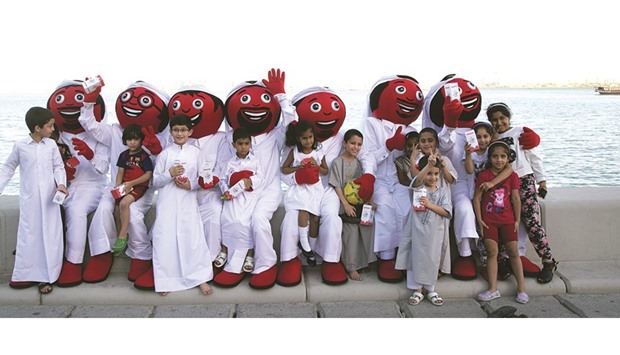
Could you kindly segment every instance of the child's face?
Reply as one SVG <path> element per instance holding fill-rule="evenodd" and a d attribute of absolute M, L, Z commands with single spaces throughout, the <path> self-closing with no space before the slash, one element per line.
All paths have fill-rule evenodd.
<path fill-rule="evenodd" d="M 249 153 L 251 149 L 251 142 L 250 138 L 241 138 L 232 143 L 236 151 L 238 157 L 245 158 Z"/>
<path fill-rule="evenodd" d="M 500 171 L 504 169 L 504 168 L 508 162 L 508 155 L 505 149 L 501 147 L 497 147 L 495 148 L 494 148 L 491 154 L 490 159 L 492 167 L 495 171 Z"/>
<path fill-rule="evenodd" d="M 502 133 L 510 129 L 511 128 L 510 123 L 510 117 L 505 116 L 502 112 L 498 111 L 497 111 L 492 114 L 492 116 L 489 120 L 492 125 L 497 132 Z"/>
<path fill-rule="evenodd" d="M 314 144 L 314 135 L 312 130 L 310 129 L 309 129 L 305 131 L 298 137 L 298 139 L 302 147 L 306 149 L 310 149 L 311 150 Z"/>
<path fill-rule="evenodd" d="M 479 144 L 480 150 L 485 150 L 489 145 L 491 143 L 492 137 L 489 133 L 486 128 L 482 127 L 478 127 L 476 130 L 476 137 Z"/>
<path fill-rule="evenodd" d="M 35 128 L 35 133 L 36 133 L 42 137 L 46 138 L 50 138 L 52 135 L 54 131 L 54 119 L 50 119 L 48 122 L 43 125 L 43 127 L 37 126 Z"/>
<path fill-rule="evenodd" d="M 350 155 L 356 157 L 359 153 L 361 149 L 363 141 L 361 137 L 355 135 L 350 137 L 348 141 L 343 141 L 343 146 L 346 152 Z"/>
<path fill-rule="evenodd" d="M 410 137 L 406 142 L 405 150 L 404 154 L 407 158 L 408 157 L 410 156 L 412 152 L 414 147 L 418 144 L 418 139 L 414 137 Z"/>
<path fill-rule="evenodd" d="M 427 187 L 435 187 L 440 177 L 440 172 L 439 168 L 435 167 L 431 167 L 425 177 L 424 182 Z"/>
<path fill-rule="evenodd" d="M 170 131 L 175 143 L 179 145 L 181 145 L 185 144 L 188 140 L 189 136 L 191 135 L 193 131 L 187 127 L 183 125 L 174 125 L 176 126 L 171 127 Z"/>
<path fill-rule="evenodd" d="M 130 151 L 136 151 L 140 149 L 142 145 L 142 139 L 138 138 L 134 138 L 126 140 L 126 144 Z"/>
<path fill-rule="evenodd" d="M 429 132 L 423 132 L 419 137 L 419 143 L 420 149 L 424 155 L 429 155 L 435 151 L 437 143 L 433 134 Z"/>

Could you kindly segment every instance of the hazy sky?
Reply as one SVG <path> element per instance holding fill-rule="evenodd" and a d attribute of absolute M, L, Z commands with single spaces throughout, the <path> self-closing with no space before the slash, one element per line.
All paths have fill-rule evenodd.
<path fill-rule="evenodd" d="M 3 3 L 0 15 L 0 46 L 2 53 L 0 68 L 0 93 L 50 93 L 62 80 L 102 74 L 111 92 L 119 92 L 136 80 L 145 80 L 173 94 L 183 84 L 201 84 L 212 90 L 228 90 L 241 81 L 263 78 L 270 67 L 279 67 L 287 71 L 287 88 L 298 89 L 316 85 L 344 88 L 367 89 L 379 78 L 386 75 L 406 74 L 417 78 L 423 88 L 431 86 L 448 73 L 455 73 L 474 82 L 560 82 L 620 80 L 618 65 L 617 17 L 611 1 L 484 1 L 401 1 L 349 1 L 327 0 L 297 1 L 182 1 L 59 1 L 14 1 Z"/>

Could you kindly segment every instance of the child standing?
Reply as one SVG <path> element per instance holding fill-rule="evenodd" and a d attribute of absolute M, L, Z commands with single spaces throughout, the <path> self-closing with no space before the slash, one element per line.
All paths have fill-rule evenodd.
<path fill-rule="evenodd" d="M 204 236 L 204 230 L 197 203 L 196 192 L 198 185 L 199 148 L 187 143 L 192 131 L 192 123 L 189 117 L 182 115 L 175 115 L 170 120 L 170 132 L 175 143 L 162 151 L 158 157 L 153 174 L 153 186 L 159 189 L 155 222 L 150 233 L 153 241 L 153 265 L 155 289 L 164 297 L 168 292 L 188 289 L 198 286 L 203 295 L 210 295 L 213 291 L 207 283 L 214 277 L 209 249 Z"/>
<path fill-rule="evenodd" d="M 9 287 L 20 289 L 30 287 L 38 283 L 39 293 L 46 294 L 52 292 L 52 283 L 56 282 L 60 274 L 63 260 L 63 230 L 59 204 L 53 202 L 55 193 L 59 191 L 67 195 L 66 178 L 63 161 L 56 143 L 49 138 L 54 130 L 54 119 L 51 111 L 41 107 L 33 107 L 26 112 L 25 120 L 30 133 L 29 137 L 14 144 L 12 151 L 0 171 L 0 195 L 19 166 L 20 170 L 20 213 L 16 245 L 15 263 Z"/>
<path fill-rule="evenodd" d="M 221 219 L 222 235 L 222 242 L 221 251 L 213 262 L 217 268 L 225 265 L 224 270 L 230 273 L 239 274 L 243 272 L 250 273 L 254 270 L 254 241 L 251 234 L 251 219 L 263 185 L 263 175 L 260 169 L 260 162 L 252 152 L 252 138 L 250 132 L 247 128 L 239 127 L 233 133 L 233 143 L 236 153 L 227 163 L 223 178 L 220 182 L 220 187 L 224 193 L 222 197 L 224 201 Z M 227 192 L 239 182 L 243 182 L 243 191 L 232 196 Z M 216 284 L 219 284 L 216 276 Z M 231 287 L 237 284 L 227 286 Z"/>
<path fill-rule="evenodd" d="M 488 271 L 488 290 L 478 295 L 478 299 L 482 301 L 490 301 L 502 296 L 497 289 L 497 274 L 498 266 L 497 259 L 499 242 L 504 243 L 508 254 L 511 266 L 517 280 L 517 293 L 516 301 L 523 304 L 528 302 L 529 298 L 525 291 L 525 284 L 522 265 L 517 248 L 517 234 L 519 227 L 520 219 L 521 201 L 519 195 L 519 180 L 517 174 L 513 172 L 508 178 L 495 187 L 483 192 L 482 189 L 476 188 L 473 202 L 474 210 L 479 226 L 479 230 L 484 242 L 488 255 L 487 267 Z M 484 183 L 493 179 L 509 164 L 510 149 L 507 144 L 501 141 L 495 141 L 488 147 L 488 157 L 491 167 L 480 172 L 476 180 L 476 186 L 479 187 Z"/>
<path fill-rule="evenodd" d="M 343 143 L 344 153 L 333 161 L 329 173 L 329 183 L 334 189 L 341 203 L 340 214 L 343 218 L 342 237 L 343 246 L 341 260 L 351 279 L 361 282 L 362 278 L 358 270 L 368 267 L 369 263 L 377 260 L 373 250 L 373 233 L 372 226 L 360 225 L 361 206 L 352 206 L 344 196 L 343 189 L 347 182 L 359 178 L 363 173 L 362 163 L 357 158 L 363 143 L 363 136 L 361 132 L 355 129 L 351 129 L 345 132 Z"/>
<path fill-rule="evenodd" d="M 512 164 L 512 168 L 520 178 L 521 218 L 525 226 L 529 239 L 538 255 L 542 259 L 543 267 L 537 278 L 538 283 L 547 283 L 552 280 L 554 271 L 557 267 L 557 263 L 552 255 L 545 230 L 541 223 L 540 206 L 537 198 L 536 183 L 539 184 L 538 194 L 544 198 L 546 191 L 546 181 L 541 158 L 536 154 L 535 149 L 525 150 L 519 145 L 519 135 L 524 131 L 523 127 L 511 127 L 511 120 L 512 113 L 507 105 L 503 103 L 492 103 L 487 110 L 487 117 L 498 133 L 498 138 L 506 142 L 512 150 L 516 151 L 516 158 Z M 520 238 L 519 245 L 519 251 L 520 255 L 525 255 L 525 241 Z M 522 260 L 529 263 L 529 260 L 523 256 Z"/>
<path fill-rule="evenodd" d="M 434 306 L 442 306 L 444 301 L 435 290 L 442 254 L 444 240 L 451 214 L 452 207 L 449 195 L 446 189 L 439 186 L 441 164 L 436 155 L 432 154 L 421 158 L 418 163 L 421 172 L 427 173 L 422 180 L 427 192 L 427 196 L 421 197 L 420 202 L 425 209 L 421 211 L 412 211 L 409 215 L 405 229 L 405 234 L 399 245 L 396 261 L 396 269 L 407 270 L 407 287 L 413 291 L 408 304 L 417 305 L 424 299 L 423 290 L 427 292 L 426 296 Z"/>
<path fill-rule="evenodd" d="M 153 165 L 149 156 L 142 148 L 142 142 L 145 137 L 141 127 L 136 124 L 130 124 L 124 129 L 122 138 L 123 144 L 127 145 L 129 149 L 122 152 L 119 156 L 116 164 L 118 168 L 115 184 L 116 188 L 122 184 L 125 195 L 116 199 L 116 225 L 118 232 L 118 237 L 112 247 L 115 256 L 120 256 L 127 246 L 131 204 L 143 196 L 149 186 L 149 182 L 153 174 Z"/>
<path fill-rule="evenodd" d="M 418 131 L 413 131 L 406 134 L 405 137 L 406 144 L 404 152 L 402 156 L 397 157 L 394 161 L 396 165 L 398 177 L 400 184 L 406 186 L 410 186 L 411 182 L 410 169 L 410 158 L 413 152 L 414 148 L 418 145 L 419 135 Z"/>
<path fill-rule="evenodd" d="M 310 265 L 316 265 L 316 259 L 309 242 L 308 236 L 317 237 L 319 221 L 320 203 L 324 190 L 320 180 L 313 184 L 292 185 L 285 195 L 284 202 L 286 210 L 298 210 L 299 246 Z M 286 175 L 292 174 L 301 169 L 317 169 L 320 175 L 328 175 L 328 169 L 323 151 L 315 140 L 312 127 L 308 121 L 299 121 L 288 126 L 286 133 L 286 145 L 292 148 L 282 165 L 281 172 Z"/>

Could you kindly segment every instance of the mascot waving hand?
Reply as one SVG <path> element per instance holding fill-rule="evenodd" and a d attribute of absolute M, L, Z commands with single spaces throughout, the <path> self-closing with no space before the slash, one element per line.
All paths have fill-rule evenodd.
<path fill-rule="evenodd" d="M 374 175 L 366 174 L 361 177 L 362 186 L 369 181 L 374 180 L 374 192 L 373 199 L 377 205 L 375 217 L 374 251 L 378 254 L 378 276 L 381 281 L 388 282 L 401 282 L 404 277 L 403 273 L 395 268 L 396 249 L 403 234 L 406 218 L 411 208 L 408 188 L 400 184 L 397 175 L 396 167 L 394 163 L 395 158 L 402 155 L 405 145 L 405 134 L 414 130 L 410 125 L 418 118 L 422 111 L 424 98 L 417 81 L 412 77 L 400 75 L 382 78 L 374 84 L 368 97 L 367 114 L 362 120 L 361 130 L 364 135 L 364 143 L 362 147 L 362 154 L 371 154 L 376 167 Z"/>

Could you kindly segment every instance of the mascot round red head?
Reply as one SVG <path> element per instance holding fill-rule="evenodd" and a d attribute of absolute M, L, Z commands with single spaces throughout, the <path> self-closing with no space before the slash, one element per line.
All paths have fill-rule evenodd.
<path fill-rule="evenodd" d="M 221 99 L 214 95 L 206 91 L 206 89 L 197 86 L 195 87 L 187 87 L 180 90 L 171 97 L 168 109 L 169 116 L 171 117 L 177 114 L 182 114 L 190 117 L 193 125 L 193 132 L 191 137 L 196 138 L 200 138 L 214 134 L 217 132 L 223 121 L 224 117 L 224 105 Z"/>
<path fill-rule="evenodd" d="M 380 79 L 374 85 L 370 93 L 369 98 L 370 111 L 375 118 L 387 120 L 395 124 L 410 125 L 418 118 L 422 111 L 424 97 L 416 79 L 409 76 L 399 75 Z"/>
<path fill-rule="evenodd" d="M 66 80 L 61 83 L 51 95 L 47 102 L 47 108 L 53 112 L 56 124 L 58 125 L 60 131 L 77 134 L 85 131 L 78 121 L 80 114 L 80 110 L 83 104 L 85 93 L 81 80 Z M 103 118 L 105 114 L 105 104 L 102 97 L 98 96 L 95 104 L 94 111 L 95 119 L 100 122 Z"/>
<path fill-rule="evenodd" d="M 481 111 L 482 103 L 480 90 L 470 81 L 456 77 L 453 73 L 444 78 L 430 90 L 424 109 L 425 116 L 423 120 L 432 122 L 432 127 L 439 131 L 444 126 L 444 113 L 443 108 L 447 97 L 444 86 L 449 83 L 457 83 L 460 94 L 460 101 L 463 107 L 462 112 L 458 119 L 458 127 L 469 127 L 473 126 L 475 120 Z"/>
<path fill-rule="evenodd" d="M 311 87 L 300 92 L 292 98 L 292 102 L 296 107 L 296 111 L 300 120 L 309 122 L 312 126 L 316 138 L 320 143 L 336 135 L 343 124 L 346 116 L 346 109 L 342 100 L 332 91 L 325 87 Z"/>
<path fill-rule="evenodd" d="M 261 82 L 253 81 L 249 81 L 236 86 L 229 94 L 226 100 L 225 105 L 226 119 L 228 124 L 233 130 L 242 127 L 247 128 L 252 136 L 256 136 L 270 131 L 277 126 L 280 118 L 281 110 L 279 103 L 273 95 Z"/>
<path fill-rule="evenodd" d="M 144 128 L 151 126 L 158 132 L 162 132 L 168 125 L 169 118 L 167 106 L 169 101 L 169 96 L 162 91 L 143 81 L 138 81 L 133 83 L 117 97 L 115 110 L 120 125 L 124 129 L 129 123 L 134 123 Z"/>

